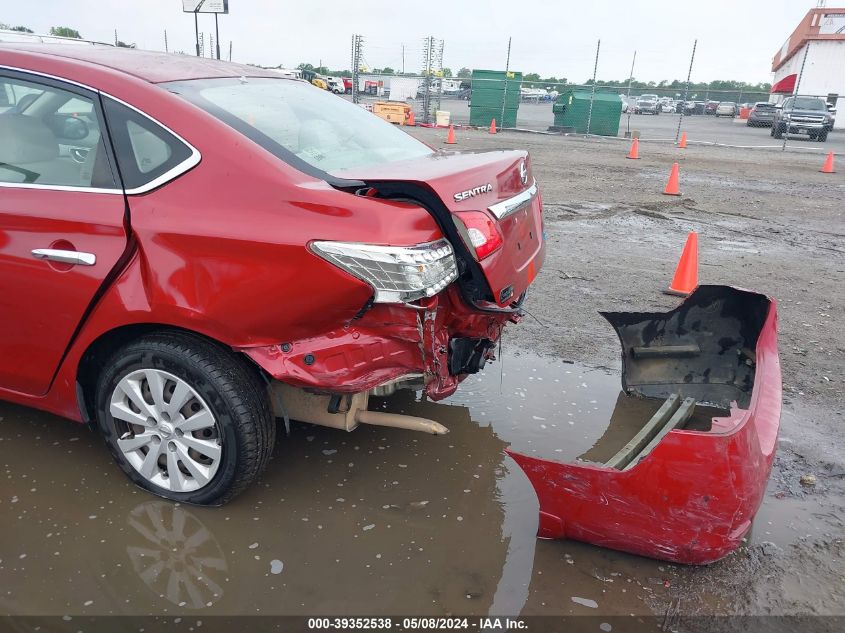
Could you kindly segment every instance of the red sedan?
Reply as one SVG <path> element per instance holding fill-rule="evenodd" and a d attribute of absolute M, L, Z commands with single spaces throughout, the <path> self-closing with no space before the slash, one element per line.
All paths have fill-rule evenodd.
<path fill-rule="evenodd" d="M 386 395 L 398 388 L 423 389 L 432 400 L 449 396 L 463 378 L 485 366 L 506 323 L 519 321 L 524 294 L 543 263 L 544 249 L 540 198 L 526 151 L 438 152 L 349 102 L 269 70 L 190 57 L 99 46 L 0 44 L 0 398 L 95 424 L 125 474 L 148 491 L 179 501 L 220 505 L 246 487 L 267 464 L 275 440 L 275 418 L 296 419 L 352 431 L 360 422 L 445 433 L 437 422 L 366 410 L 370 394 Z"/>

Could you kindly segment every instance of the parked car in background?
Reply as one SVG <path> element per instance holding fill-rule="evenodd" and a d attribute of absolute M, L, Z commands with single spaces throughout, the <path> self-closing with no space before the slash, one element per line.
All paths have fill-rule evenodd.
<path fill-rule="evenodd" d="M 398 389 L 420 390 L 435 401 L 451 395 L 468 375 L 479 372 L 492 357 L 503 328 L 520 320 L 526 292 L 543 265 L 545 246 L 540 194 L 527 151 L 506 150 L 441 153 L 348 101 L 268 69 L 189 56 L 96 45 L 0 44 L 0 95 L 8 109 L 0 114 L 0 242 L 0 399 L 38 408 L 97 427 L 120 469 L 141 488 L 178 502 L 222 504 L 244 489 L 268 466 L 280 417 L 351 431 L 365 423 L 443 434 L 448 430 L 435 421 L 367 409 L 370 395 L 388 396 Z"/>
<path fill-rule="evenodd" d="M 776 107 L 772 123 L 771 137 L 781 139 L 784 133 L 795 134 L 807 134 L 810 139 L 825 142 L 834 122 L 833 116 L 829 112 L 824 99 L 813 97 L 789 97 Z"/>
<path fill-rule="evenodd" d="M 718 101 L 707 101 L 704 106 L 704 115 L 715 115 L 718 107 L 719 103 Z"/>
<path fill-rule="evenodd" d="M 640 114 L 660 115 L 660 108 L 656 99 L 647 98 L 646 96 L 641 96 L 636 103 L 635 113 Z"/>
<path fill-rule="evenodd" d="M 661 108 L 661 112 L 666 113 L 675 113 L 676 109 L 674 102 L 668 101 L 662 104 Z"/>
<path fill-rule="evenodd" d="M 715 112 L 715 116 L 720 117 L 727 116 L 733 118 L 737 116 L 738 112 L 737 104 L 733 102 L 720 102 L 717 107 Z"/>
<path fill-rule="evenodd" d="M 826 106 L 831 118 L 830 129 L 832 130 L 835 125 L 835 118 L 837 111 L 835 104 L 828 102 L 827 101 Z"/>
<path fill-rule="evenodd" d="M 767 102 L 757 102 L 752 107 L 746 125 L 750 127 L 770 127 L 774 118 L 774 114 L 776 109 L 774 104 Z"/>

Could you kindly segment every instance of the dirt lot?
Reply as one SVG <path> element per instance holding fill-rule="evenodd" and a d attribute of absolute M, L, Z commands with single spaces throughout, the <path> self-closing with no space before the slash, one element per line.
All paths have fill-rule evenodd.
<path fill-rule="evenodd" d="M 845 399 L 845 322 L 842 315 L 845 274 L 845 176 L 819 174 L 819 157 L 759 150 L 749 151 L 702 147 L 679 150 L 670 145 L 641 143 L 640 161 L 626 160 L 627 143 L 507 133 L 495 136 L 469 131 L 457 136 L 462 147 L 524 147 L 531 150 L 535 175 L 542 188 L 549 244 L 547 263 L 526 308 L 536 317 L 507 332 L 506 354 L 525 350 L 619 371 L 618 343 L 613 332 L 596 313 L 600 310 L 667 309 L 678 301 L 659 292 L 669 282 L 687 232 L 699 232 L 702 283 L 726 283 L 758 290 L 777 298 L 785 399 L 778 454 L 767 499 L 756 522 L 750 548 L 716 565 L 703 569 L 672 568 L 672 590 L 655 592 L 646 602 L 657 611 L 667 608 L 672 598 L 681 599 L 682 613 L 845 614 L 843 525 L 845 520 L 845 448 L 843 406 Z M 680 162 L 682 198 L 660 195 L 672 161 Z M 798 484 L 803 473 L 815 474 L 818 484 L 811 489 Z M 428 131 L 420 136 L 435 144 L 444 134 Z"/>
<path fill-rule="evenodd" d="M 279 442 L 270 468 L 260 483 L 223 509 L 190 508 L 161 501 L 133 488 L 117 469 L 97 436 L 68 422 L 21 407 L 0 405 L 0 614 L 56 615 L 64 630 L 78 630 L 71 618 L 102 614 L 157 614 L 198 620 L 216 614 L 459 614 L 588 615 L 583 631 L 628 631 L 638 627 L 637 620 L 616 624 L 615 616 L 639 615 L 646 630 L 678 630 L 678 617 L 709 615 L 845 615 L 845 419 L 845 326 L 842 291 L 845 280 L 845 165 L 837 175 L 821 175 L 818 155 L 696 147 L 682 151 L 665 144 L 640 143 L 641 161 L 625 160 L 627 146 L 619 141 L 458 131 L 459 148 L 528 147 L 543 194 L 549 248 L 546 265 L 526 306 L 532 316 L 506 332 L 502 357 L 445 403 L 430 403 L 408 394 L 386 399 L 381 406 L 438 419 L 453 431 L 443 438 L 390 429 L 362 428 L 352 434 L 297 424 Z M 699 568 L 672 565 L 571 542 L 535 540 L 537 504 L 529 483 L 502 449 L 579 451 L 601 432 L 618 393 L 620 364 L 617 339 L 597 310 L 670 309 L 678 300 L 663 294 L 688 231 L 699 231 L 702 282 L 737 284 L 778 298 L 785 399 L 778 453 L 768 493 L 745 547 L 717 564 Z M 761 620 L 764 630 L 841 630 L 842 620 L 816 618 L 796 621 Z M 679 630 L 754 630 L 748 622 L 692 619 Z M 659 195 L 674 160 L 681 163 L 682 198 Z M 417 136 L 438 147 L 446 133 L 419 129 Z M 815 487 L 798 483 L 802 474 L 816 475 Z"/>

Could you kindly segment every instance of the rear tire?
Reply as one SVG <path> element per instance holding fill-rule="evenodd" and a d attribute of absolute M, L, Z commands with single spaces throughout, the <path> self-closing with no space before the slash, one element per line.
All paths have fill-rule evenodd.
<path fill-rule="evenodd" d="M 820 133 L 819 133 L 817 137 L 818 141 L 823 143 L 827 141 L 828 131 L 826 130 Z"/>
<path fill-rule="evenodd" d="M 131 480 L 148 491 L 174 501 L 206 505 L 222 505 L 244 490 L 267 465 L 275 442 L 275 421 L 271 414 L 266 388 L 257 372 L 230 351 L 200 336 L 178 333 L 160 333 L 146 336 L 118 349 L 106 363 L 97 383 L 97 423 L 117 463 Z"/>
<path fill-rule="evenodd" d="M 781 139 L 783 136 L 783 128 L 778 124 L 774 125 L 773 124 L 772 132 L 772 136 L 777 139 Z"/>

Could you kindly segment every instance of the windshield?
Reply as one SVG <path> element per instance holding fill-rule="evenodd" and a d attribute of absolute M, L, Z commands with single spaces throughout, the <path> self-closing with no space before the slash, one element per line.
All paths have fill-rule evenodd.
<path fill-rule="evenodd" d="M 826 111 L 826 107 L 821 99 L 811 98 L 804 98 L 798 97 L 794 99 L 794 103 L 785 104 L 783 108 L 787 109 L 792 108 L 796 109 L 811 110 Z"/>
<path fill-rule="evenodd" d="M 433 154 L 431 149 L 404 132 L 351 102 L 304 82 L 280 78 L 227 78 L 195 80 L 167 83 L 165 87 L 215 116 L 283 160 L 304 171 L 330 172 L 356 167 L 381 164 Z"/>

